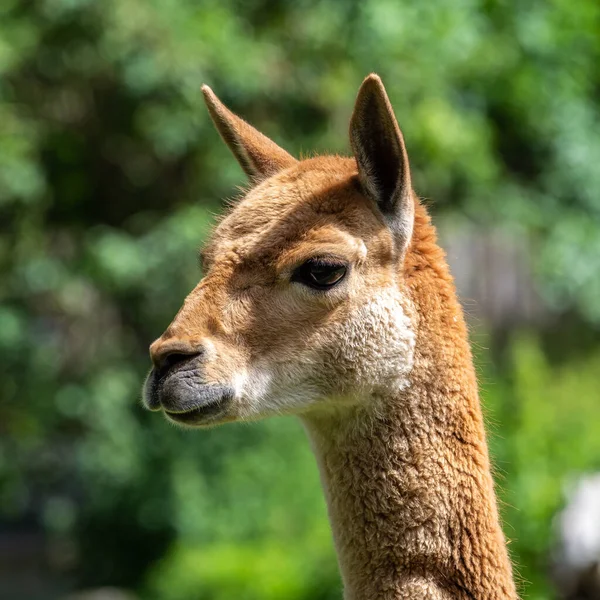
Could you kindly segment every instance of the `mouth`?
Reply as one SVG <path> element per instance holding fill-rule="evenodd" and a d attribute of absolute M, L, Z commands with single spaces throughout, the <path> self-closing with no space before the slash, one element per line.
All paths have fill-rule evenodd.
<path fill-rule="evenodd" d="M 168 419 L 177 423 L 188 425 L 196 425 L 205 424 L 217 418 L 224 413 L 225 407 L 228 403 L 228 398 L 224 396 L 198 407 L 193 408 L 184 412 L 174 411 L 163 408 L 163 412 Z"/>
<path fill-rule="evenodd" d="M 156 371 L 152 371 L 147 378 L 144 390 L 144 403 L 147 409 L 155 411 L 162 410 L 167 419 L 178 424 L 192 426 L 209 425 L 221 420 L 226 414 L 234 396 L 234 392 L 232 388 L 226 385 L 218 384 L 207 384 L 200 381 L 188 372 L 175 372 L 166 376 L 162 377 Z"/>

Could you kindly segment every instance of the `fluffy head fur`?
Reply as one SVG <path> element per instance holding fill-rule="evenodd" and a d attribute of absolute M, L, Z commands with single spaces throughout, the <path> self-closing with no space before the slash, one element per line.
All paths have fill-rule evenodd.
<path fill-rule="evenodd" d="M 163 335 L 150 348 L 155 367 L 146 384 L 147 407 L 163 410 L 169 419 L 187 425 L 206 426 L 282 413 L 299 415 L 305 423 L 320 466 L 348 599 L 415 598 L 516 598 L 496 507 L 476 384 L 464 320 L 444 258 L 428 216 L 412 190 L 404 142 L 380 79 L 372 74 L 361 87 L 349 131 L 355 158 L 321 157 L 299 162 L 225 108 L 209 89 L 203 91 L 220 133 L 255 185 L 217 226 L 203 253 L 205 275 Z M 346 276 L 328 289 L 313 289 L 295 275 L 313 259 L 344 266 Z"/>
<path fill-rule="evenodd" d="M 299 413 L 319 408 L 331 399 L 364 400 L 379 389 L 404 386 L 413 361 L 414 331 L 402 279 L 397 271 L 393 238 L 374 205 L 359 191 L 355 162 L 346 158 L 328 157 L 302 161 L 265 181 L 250 191 L 220 223 L 202 254 L 207 274 L 187 299 L 172 324 L 152 348 L 152 353 L 168 352 L 173 341 L 184 342 L 195 348 L 210 348 L 192 368 L 199 370 L 199 384 L 230 385 L 236 393 L 217 420 L 248 419 L 276 412 Z M 328 292 L 316 291 L 290 280 L 293 272 L 310 258 L 331 258 L 348 264 L 347 277 Z"/>

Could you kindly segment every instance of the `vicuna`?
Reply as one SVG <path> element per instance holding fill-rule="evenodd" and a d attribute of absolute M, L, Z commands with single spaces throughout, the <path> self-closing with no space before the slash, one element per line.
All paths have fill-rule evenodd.
<path fill-rule="evenodd" d="M 178 424 L 201 427 L 280 414 L 297 414 L 306 428 L 319 465 L 347 600 L 448 598 L 513 599 L 517 597 L 496 504 L 475 374 L 463 315 L 445 259 L 426 210 L 413 191 L 405 145 L 381 80 L 370 74 L 360 88 L 349 127 L 353 158 L 327 156 L 298 161 L 227 109 L 207 86 L 202 89 L 213 121 L 254 186 L 216 228 L 202 255 L 205 276 L 188 297 L 166 332 L 149 348 L 154 366 L 145 385 L 145 404 Z"/>

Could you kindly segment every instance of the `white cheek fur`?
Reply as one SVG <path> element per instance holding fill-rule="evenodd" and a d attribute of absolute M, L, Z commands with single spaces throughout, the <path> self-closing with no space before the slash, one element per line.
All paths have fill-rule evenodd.
<path fill-rule="evenodd" d="M 399 292 L 394 289 L 390 289 L 375 295 L 361 306 L 350 320 L 341 324 L 336 330 L 340 359 L 346 361 L 354 374 L 355 379 L 352 383 L 364 389 L 390 388 L 403 389 L 409 384 L 408 376 L 413 366 L 414 359 L 415 333 L 411 320 L 404 307 L 406 303 Z"/>
<path fill-rule="evenodd" d="M 382 390 L 404 390 L 409 384 L 409 375 L 414 361 L 415 332 L 410 318 L 404 308 L 406 303 L 398 291 L 391 289 L 374 295 L 358 307 L 351 319 L 332 326 L 305 355 L 298 355 L 290 362 L 253 365 L 235 374 L 232 381 L 239 402 L 241 418 L 250 418 L 271 414 L 294 413 L 300 412 L 317 401 L 327 401 L 327 397 L 353 396 L 358 399 Z"/>
<path fill-rule="evenodd" d="M 233 375 L 232 382 L 235 392 L 235 396 L 241 406 L 242 418 L 249 417 L 253 414 L 260 412 L 260 406 L 264 397 L 268 396 L 271 382 L 271 377 L 268 371 L 255 367 L 251 367 L 237 372 Z"/>

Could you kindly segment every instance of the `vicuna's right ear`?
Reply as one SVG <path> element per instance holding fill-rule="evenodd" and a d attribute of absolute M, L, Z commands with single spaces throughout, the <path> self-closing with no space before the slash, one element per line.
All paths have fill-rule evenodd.
<path fill-rule="evenodd" d="M 359 177 L 364 192 L 376 202 L 393 232 L 402 250 L 406 248 L 411 238 L 414 220 L 414 211 L 409 164 L 403 138 L 381 79 L 376 74 L 370 74 L 364 81 L 358 93 L 350 125 L 350 140 L 353 152 L 357 162 Z"/>
<path fill-rule="evenodd" d="M 226 108 L 209 87 L 204 84 L 202 91 L 211 117 L 222 138 L 234 155 L 242 168 L 251 180 L 256 183 L 296 163 L 296 159 L 271 140 Z"/>

